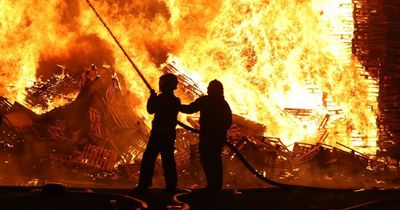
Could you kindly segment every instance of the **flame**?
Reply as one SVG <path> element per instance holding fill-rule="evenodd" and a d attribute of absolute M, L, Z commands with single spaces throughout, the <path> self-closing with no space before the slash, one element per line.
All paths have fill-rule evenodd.
<path fill-rule="evenodd" d="M 267 135 L 279 136 L 288 144 L 306 139 L 310 132 L 317 127 L 313 122 L 292 122 L 281 113 L 282 107 L 312 108 L 317 109 L 322 108 L 322 92 L 326 93 L 332 102 L 342 111 L 344 116 L 334 122 L 329 129 L 329 136 L 326 142 L 335 146 L 335 142 L 340 142 L 350 146 L 367 146 L 362 151 L 371 154 L 375 154 L 377 133 L 376 122 L 376 96 L 370 101 L 366 100 L 370 95 L 368 81 L 362 78 L 359 63 L 351 53 L 351 41 L 353 33 L 352 4 L 351 0 L 339 0 L 287 1 L 282 0 L 260 1 L 244 1 L 228 0 L 221 3 L 214 13 L 201 13 L 207 11 L 215 6 L 191 4 L 180 5 L 172 0 L 169 5 L 180 16 L 179 21 L 170 18 L 171 24 L 188 36 L 192 36 L 180 51 L 174 54 L 175 58 L 186 65 L 186 69 L 196 69 L 196 73 L 202 75 L 203 85 L 215 78 L 221 79 L 225 87 L 225 94 L 234 111 L 268 126 Z M 205 21 L 206 30 L 201 30 L 197 35 L 191 31 L 185 31 L 186 27 L 196 26 L 197 21 Z M 345 132 L 349 128 L 364 138 L 361 142 L 351 142 L 352 135 Z M 309 83 L 317 87 L 319 94 L 311 94 L 304 91 Z"/>
<path fill-rule="evenodd" d="M 363 79 L 368 75 L 351 53 L 351 41 L 353 34 L 352 0 L 311 0 L 301 1 L 279 0 L 244 0 L 188 1 L 166 0 L 127 1 L 93 0 L 94 5 L 147 78 L 155 88 L 160 75 L 159 64 L 172 60 L 180 64 L 184 73 L 193 78 L 203 88 L 207 87 L 208 82 L 216 78 L 223 82 L 225 89 L 225 96 L 232 108 L 233 112 L 266 125 L 266 135 L 278 136 L 288 145 L 298 141 L 317 141 L 309 136 L 318 131 L 318 121 L 311 119 L 302 121 L 285 112 L 284 108 L 312 109 L 319 115 L 332 114 L 327 129 L 329 133 L 325 143 L 335 145 L 336 141 L 352 147 L 365 147 L 362 152 L 375 154 L 377 137 L 376 118 L 377 102 L 372 90 L 377 81 Z M 107 32 L 84 1 L 53 0 L 36 2 L 3 0 L 0 4 L 0 47 L 0 79 L 11 82 L 0 84 L 0 94 L 21 102 L 24 98 L 24 88 L 34 81 L 44 60 L 55 57 L 57 61 L 74 62 L 82 55 L 99 52 L 97 42 L 89 41 L 82 43 L 82 39 L 87 40 L 89 36 L 94 36 L 103 44 L 99 49 L 105 49 L 106 59 L 122 74 L 125 88 L 134 94 L 135 110 L 149 121 L 151 117 L 145 112 L 145 105 L 148 95 L 148 91 Z M 89 57 L 88 61 L 75 66 L 78 70 L 89 65 L 96 56 Z M 322 95 L 327 95 L 328 105 L 324 105 Z M 74 59 L 61 59 L 73 56 L 79 55 Z M 310 84 L 315 91 L 309 91 Z M 68 67 L 69 63 L 59 63 Z"/>

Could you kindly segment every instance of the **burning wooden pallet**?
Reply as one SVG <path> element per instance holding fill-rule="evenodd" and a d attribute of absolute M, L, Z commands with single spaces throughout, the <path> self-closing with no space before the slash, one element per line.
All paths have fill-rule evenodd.
<path fill-rule="evenodd" d="M 0 96 L 0 113 L 3 114 L 7 112 L 12 106 L 12 104 L 7 100 L 8 99 L 2 96 Z"/>
<path fill-rule="evenodd" d="M 93 145 L 86 145 L 83 151 L 79 156 L 74 162 L 84 166 L 92 167 L 98 169 L 108 171 L 114 170 L 114 166 L 118 157 L 117 153 L 114 151 L 97 146 Z"/>
<path fill-rule="evenodd" d="M 67 140 L 66 136 L 67 128 L 67 123 L 64 121 L 60 120 L 56 120 L 55 122 L 49 125 L 48 126 L 48 132 L 50 135 L 52 139 L 56 140 L 60 140 L 62 141 Z"/>
<path fill-rule="evenodd" d="M 400 165 L 399 160 L 387 157 L 374 157 L 370 159 L 369 162 L 370 169 L 383 175 L 386 176 L 394 173 L 398 175 L 400 172 Z"/>
<path fill-rule="evenodd" d="M 90 131 L 94 136 L 101 138 L 104 138 L 103 132 L 102 120 L 102 116 L 101 112 L 100 112 L 95 109 L 91 107 L 89 109 Z"/>
<path fill-rule="evenodd" d="M 322 144 L 312 144 L 296 143 L 293 151 L 295 156 L 290 161 L 291 165 L 295 168 L 304 165 L 312 166 L 312 168 L 316 168 L 322 173 L 348 174 L 349 175 L 360 175 L 364 174 L 369 173 L 368 168 L 372 167 L 370 164 L 371 158 L 365 155 L 354 150 L 346 151 L 328 145 Z"/>
<path fill-rule="evenodd" d="M 293 148 L 293 152 L 294 156 L 293 157 L 290 161 L 291 165 L 301 164 L 302 163 L 308 161 L 313 158 L 318 151 L 321 144 L 317 145 L 313 144 L 311 144 L 296 142 Z"/>
<path fill-rule="evenodd" d="M 255 139 L 244 137 L 241 138 L 235 145 L 238 151 L 239 151 L 245 156 L 248 161 L 253 163 L 254 167 L 261 170 L 272 170 L 274 167 L 276 159 L 279 154 L 278 153 L 282 154 L 283 149 L 280 149 L 266 141 L 261 142 L 260 139 L 255 140 Z M 235 159 L 235 154 L 230 151 L 227 153 L 231 160 Z"/>
<path fill-rule="evenodd" d="M 171 63 L 167 63 L 162 69 L 164 73 L 171 73 L 177 76 L 178 78 L 179 84 L 182 85 L 184 90 L 188 91 L 190 95 L 197 97 L 204 95 L 205 95 L 204 90 L 203 92 L 197 84 L 197 83 L 193 81 L 190 77 L 187 76 L 179 70 L 178 71 L 178 67 L 176 67 L 176 63 L 172 62 Z"/>
<path fill-rule="evenodd" d="M 70 101 L 74 99 L 66 96 L 79 90 L 80 83 L 67 73 L 63 73 L 54 75 L 46 80 L 42 82 L 41 78 L 34 82 L 33 86 L 26 88 L 26 96 L 25 101 L 29 106 L 42 108 L 45 111 L 48 107 L 49 101 L 50 101 L 58 97 Z"/>
<path fill-rule="evenodd" d="M 249 138 L 253 139 L 254 143 L 263 147 L 264 147 L 264 150 L 267 150 L 275 152 L 276 156 L 279 156 L 287 160 L 293 157 L 293 152 L 289 150 L 286 146 L 280 139 L 281 138 L 273 137 L 269 137 L 261 136 L 259 137 L 251 137 Z"/>
<path fill-rule="evenodd" d="M 9 150 L 14 148 L 17 143 L 22 141 L 21 137 L 19 136 L 17 131 L 16 130 L 13 126 L 6 122 L 2 122 L 0 125 L 0 148 L 3 149 Z"/>
<path fill-rule="evenodd" d="M 0 97 L 0 121 L 0 147 L 3 148 L 9 148 L 7 149 L 14 147 L 15 140 L 17 139 L 17 134 L 14 128 L 8 123 L 7 124 L 3 118 L 3 115 L 11 109 L 12 105 L 7 99 L 1 96 Z"/>

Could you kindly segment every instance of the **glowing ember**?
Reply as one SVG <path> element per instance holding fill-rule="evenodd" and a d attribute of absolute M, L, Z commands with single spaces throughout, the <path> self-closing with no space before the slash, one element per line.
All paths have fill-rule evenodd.
<path fill-rule="evenodd" d="M 332 145 L 339 142 L 372 154 L 376 152 L 376 96 L 370 88 L 376 88 L 376 81 L 364 79 L 366 74 L 351 52 L 351 41 L 353 33 L 352 0 L 318 0 L 296 1 L 281 0 L 253 1 L 226 0 L 222 1 L 162 1 L 154 0 L 119 3 L 109 0 L 93 2 L 122 44 L 155 87 L 160 73 L 158 66 L 168 60 L 179 63 L 182 71 L 204 88 L 210 80 L 217 78 L 224 83 L 227 98 L 234 112 L 268 126 L 266 135 L 279 137 L 289 146 L 298 141 L 318 141 L 309 137 L 319 131 L 319 121 L 310 116 L 309 120 L 299 119 L 285 112 L 284 108 L 312 109 L 316 116 L 330 115 L 325 142 Z M 24 89 L 31 84 L 39 74 L 51 74 L 51 70 L 43 67 L 43 63 L 59 63 L 80 72 L 92 63 L 106 62 L 113 65 L 124 76 L 125 88 L 135 95 L 136 111 L 147 118 L 151 117 L 145 113 L 145 102 L 148 96 L 148 91 L 114 43 L 107 32 L 84 1 L 51 0 L 42 2 L 29 2 L 1 1 L 0 46 L 0 80 L 10 82 L 0 84 L 0 94 L 21 102 L 24 100 Z"/>

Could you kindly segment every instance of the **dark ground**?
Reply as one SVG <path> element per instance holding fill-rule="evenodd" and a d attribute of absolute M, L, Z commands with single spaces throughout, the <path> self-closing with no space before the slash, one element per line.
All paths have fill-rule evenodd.
<path fill-rule="evenodd" d="M 224 192 L 211 195 L 196 193 L 180 196 L 180 200 L 188 203 L 192 210 L 201 209 L 239 209 L 243 210 L 270 209 L 400 209 L 400 191 L 390 190 L 383 191 L 381 190 L 354 191 L 348 190 L 316 190 L 297 188 L 299 189 L 289 189 L 272 188 L 268 189 L 253 189 L 243 190 L 242 194 L 236 195 L 231 192 Z"/>
<path fill-rule="evenodd" d="M 284 209 L 400 209 L 400 190 L 368 189 L 370 190 L 346 190 L 324 189 L 296 188 L 291 189 L 275 188 L 263 188 L 261 189 L 247 189 L 238 191 L 232 190 L 226 190 L 216 193 L 206 193 L 199 190 L 195 190 L 189 193 L 176 196 L 178 200 L 187 204 L 193 210 L 212 210 L 216 209 L 221 210 Z M 126 209 L 134 209 L 141 206 L 139 199 L 146 202 L 149 209 L 181 209 L 182 203 L 173 202 L 173 195 L 164 192 L 160 189 L 151 189 L 148 194 L 133 194 L 127 189 L 82 189 L 76 188 L 63 190 L 55 189 L 48 190 L 44 192 L 40 188 L 32 187 L 0 187 L 0 209 L 16 209 L 20 210 L 37 209 L 54 209 L 61 210 L 66 209 L 70 210 L 77 209 L 105 209 L 109 210 Z"/>

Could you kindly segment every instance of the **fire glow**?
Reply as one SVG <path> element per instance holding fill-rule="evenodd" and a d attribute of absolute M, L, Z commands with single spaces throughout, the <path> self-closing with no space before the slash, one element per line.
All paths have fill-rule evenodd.
<path fill-rule="evenodd" d="M 377 137 L 376 116 L 377 104 L 374 92 L 376 81 L 365 79 L 366 73 L 351 52 L 351 41 L 353 34 L 352 0 L 317 0 L 297 1 L 283 0 L 255 1 L 251 0 L 195 1 L 159 0 L 118 2 L 104 0 L 93 3 L 125 48 L 155 88 L 161 72 L 158 67 L 165 62 L 177 62 L 181 71 L 198 82 L 200 87 L 205 87 L 209 81 L 216 78 L 223 82 L 225 89 L 225 96 L 235 113 L 267 126 L 265 135 L 280 137 L 287 146 L 299 141 L 314 143 L 318 141 L 319 123 L 315 116 L 330 116 L 326 129 L 327 135 L 323 142 L 335 146 L 339 142 L 369 154 L 375 154 Z M 43 63 L 54 60 L 68 67 L 73 62 L 76 71 L 82 71 L 94 62 L 91 56 L 78 56 L 90 54 L 112 66 L 124 77 L 125 88 L 135 95 L 136 110 L 150 121 L 150 117 L 145 111 L 145 104 L 149 92 L 104 28 L 84 1 L 72 1 L 54 0 L 33 2 L 27 1 L 16 2 L 7 0 L 0 3 L 0 53 L 0 79 L 5 82 L 0 83 L 0 94 L 23 104 L 25 88 L 30 86 L 43 72 L 52 70 L 43 68 Z M 287 112 L 287 108 L 312 110 L 308 117 L 301 119 Z M 53 104 L 63 105 L 57 101 Z"/>

